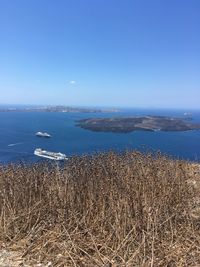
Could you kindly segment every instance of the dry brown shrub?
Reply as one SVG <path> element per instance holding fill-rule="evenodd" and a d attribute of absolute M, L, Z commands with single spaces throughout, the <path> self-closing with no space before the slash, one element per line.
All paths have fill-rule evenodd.
<path fill-rule="evenodd" d="M 30 165 L 15 165 L 1 166 L 0 175 L 0 240 L 13 250 L 23 251 L 23 255 L 26 259 L 45 262 L 52 261 L 54 266 L 128 266 L 192 266 L 200 263 L 200 245 L 199 224 L 198 220 L 191 217 L 190 213 L 195 193 L 192 187 L 187 184 L 189 163 L 183 161 L 173 160 L 161 155 L 142 154 L 138 152 L 129 152 L 120 154 L 111 153 L 72 158 L 62 166 L 46 163 Z"/>

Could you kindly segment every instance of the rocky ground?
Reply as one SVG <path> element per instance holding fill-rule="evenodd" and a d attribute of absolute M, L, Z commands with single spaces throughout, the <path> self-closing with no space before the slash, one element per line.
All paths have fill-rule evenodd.
<path fill-rule="evenodd" d="M 51 262 L 47 263 L 48 264 L 36 263 L 28 263 L 23 259 L 23 255 L 19 252 L 6 250 L 7 249 L 2 249 L 0 252 L 0 267 L 50 267 L 52 266 Z"/>

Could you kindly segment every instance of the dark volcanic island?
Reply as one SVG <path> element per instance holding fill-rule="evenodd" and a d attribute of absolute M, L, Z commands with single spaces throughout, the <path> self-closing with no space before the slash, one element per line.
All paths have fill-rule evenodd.
<path fill-rule="evenodd" d="M 196 130 L 200 129 L 200 124 L 194 124 L 183 119 L 170 117 L 158 116 L 144 116 L 142 117 L 138 117 L 116 118 L 92 118 L 79 120 L 76 125 L 84 129 L 87 129 L 92 131 L 101 132 L 127 133 L 138 130 L 151 131 L 181 131 Z"/>

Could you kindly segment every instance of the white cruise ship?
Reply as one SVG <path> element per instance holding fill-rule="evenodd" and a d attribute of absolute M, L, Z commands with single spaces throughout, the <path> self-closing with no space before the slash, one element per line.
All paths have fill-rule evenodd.
<path fill-rule="evenodd" d="M 58 152 L 59 153 L 54 152 L 50 152 L 45 150 L 40 149 L 42 148 L 37 148 L 36 150 L 35 148 L 34 154 L 37 156 L 49 159 L 56 160 L 66 160 L 68 159 L 65 154 Z"/>
<path fill-rule="evenodd" d="M 39 137 L 43 137 L 50 138 L 51 136 L 51 135 L 45 132 L 40 132 L 40 131 L 35 134 L 35 135 Z"/>

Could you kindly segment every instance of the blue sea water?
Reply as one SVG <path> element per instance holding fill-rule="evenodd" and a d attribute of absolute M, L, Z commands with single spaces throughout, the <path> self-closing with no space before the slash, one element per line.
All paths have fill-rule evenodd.
<path fill-rule="evenodd" d="M 137 149 L 141 150 L 160 151 L 173 157 L 178 158 L 195 161 L 200 161 L 200 131 L 174 132 L 155 132 L 137 131 L 125 134 L 115 133 L 110 133 L 94 132 L 80 128 L 75 126 L 77 120 L 85 118 L 96 117 L 109 117 L 113 116 L 117 117 L 121 116 L 144 115 L 164 115 L 184 118 L 184 111 L 180 110 L 169 110 L 127 109 L 117 113 L 96 113 L 92 114 L 82 113 L 58 113 L 36 112 L 0 112 L 0 163 L 19 162 L 19 161 L 32 162 L 40 161 L 41 159 L 33 154 L 35 148 L 42 148 L 50 151 L 61 152 L 71 156 L 103 151 L 114 150 L 120 151 Z M 53 137 L 49 139 L 39 138 L 34 135 L 38 131 L 44 131 L 50 133 Z M 200 111 L 192 111 L 192 122 L 200 123 Z"/>

